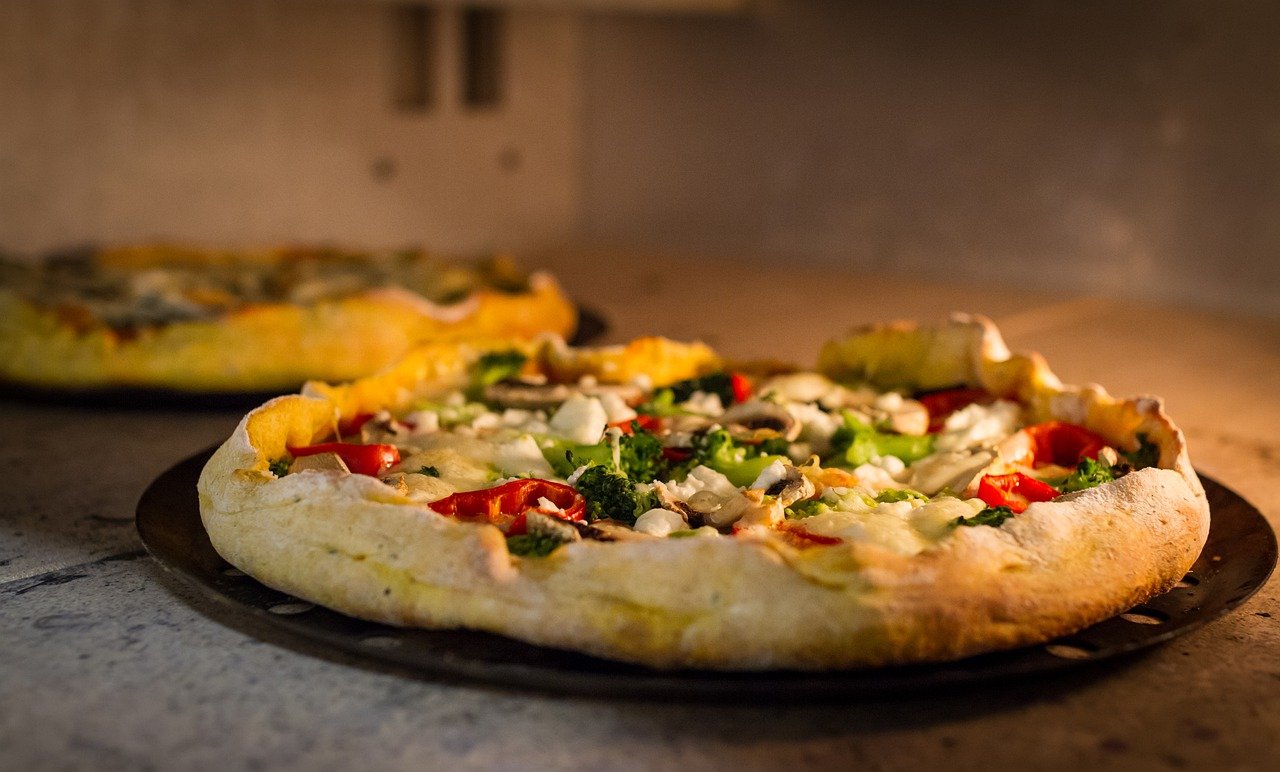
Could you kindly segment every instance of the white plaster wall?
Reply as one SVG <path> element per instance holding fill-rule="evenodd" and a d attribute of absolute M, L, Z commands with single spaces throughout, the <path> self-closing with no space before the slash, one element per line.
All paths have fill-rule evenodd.
<path fill-rule="evenodd" d="M 385 4 L 264 0 L 10 0 L 0 4 L 0 250 L 31 252 L 81 242 L 125 241 L 163 237 L 214 243 L 333 240 L 385 246 L 420 241 L 449 252 L 558 244 L 573 230 L 579 205 L 580 37 L 576 16 L 560 12 L 512 10 L 508 19 L 509 86 L 507 103 L 494 110 L 467 109 L 458 102 L 456 24 L 440 23 L 440 96 L 434 108 L 420 114 L 399 112 L 391 106 L 391 7 Z"/>

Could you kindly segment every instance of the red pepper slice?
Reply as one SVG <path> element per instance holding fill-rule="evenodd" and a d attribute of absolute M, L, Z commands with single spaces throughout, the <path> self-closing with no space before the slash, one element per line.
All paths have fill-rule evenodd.
<path fill-rule="evenodd" d="M 843 539 L 833 536 L 817 534 L 808 531 L 801 527 L 789 527 L 782 530 L 795 546 L 800 547 L 833 545 L 842 543 Z"/>
<path fill-rule="evenodd" d="M 357 474 L 376 476 L 386 469 L 400 461 L 400 455 L 396 446 L 384 444 L 368 444 L 333 442 L 300 447 L 288 447 L 289 453 L 296 457 L 314 455 L 324 453 L 335 453 L 347 466 L 350 471 Z"/>
<path fill-rule="evenodd" d="M 936 433 L 944 428 L 946 419 L 954 413 L 972 404 L 989 404 L 995 400 L 995 396 L 982 388 L 955 388 L 926 393 L 917 398 L 927 409 L 929 416 L 929 433 Z"/>
<path fill-rule="evenodd" d="M 618 428 L 626 435 L 632 435 L 634 431 L 633 423 L 638 425 L 641 430 L 649 432 L 657 432 L 661 430 L 662 424 L 662 419 L 658 416 L 647 414 L 639 414 L 636 418 L 609 424 L 609 426 Z"/>
<path fill-rule="evenodd" d="M 463 520 L 486 522 L 496 525 L 510 535 L 526 534 L 526 513 L 530 510 L 568 520 L 583 521 L 585 511 L 585 500 L 575 489 L 568 485 L 541 479 L 517 479 L 492 488 L 457 493 L 428 505 L 434 511 Z M 544 497 L 557 507 L 558 511 L 545 510 L 538 507 L 537 502 Z"/>
<path fill-rule="evenodd" d="M 990 507 L 1004 506 L 1016 513 L 1021 513 L 1032 503 L 1052 500 L 1060 495 L 1056 489 L 1044 482 L 1020 472 L 1016 472 L 1008 474 L 984 476 L 978 486 L 977 496 Z"/>
<path fill-rule="evenodd" d="M 370 420 L 374 418 L 375 413 L 359 413 L 339 425 L 339 432 L 341 436 L 349 436 L 358 433 L 363 426 Z"/>
<path fill-rule="evenodd" d="M 662 455 L 664 459 L 678 463 L 686 461 L 692 457 L 693 453 L 692 449 L 688 448 L 674 447 L 664 447 L 662 450 Z"/>
<path fill-rule="evenodd" d="M 747 401 L 752 396 L 753 388 L 750 380 L 744 374 L 737 372 L 730 373 L 730 384 L 734 403 L 739 403 Z"/>
<path fill-rule="evenodd" d="M 1032 466 L 1054 464 L 1067 467 L 1073 467 L 1086 458 L 1096 459 L 1099 453 L 1106 445 L 1106 441 L 1101 437 L 1080 426 L 1062 421 L 1055 420 L 1031 426 L 1023 429 L 1031 437 L 1032 451 Z"/>

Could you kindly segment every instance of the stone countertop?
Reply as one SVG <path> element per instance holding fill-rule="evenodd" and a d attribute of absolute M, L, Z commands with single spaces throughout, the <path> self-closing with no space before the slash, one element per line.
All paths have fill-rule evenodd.
<path fill-rule="evenodd" d="M 1138 657 L 1102 667 L 943 694 L 821 705 L 717 705 L 565 698 L 416 679 L 302 647 L 281 648 L 213 620 L 226 616 L 174 583 L 142 550 L 133 526 L 134 504 L 149 481 L 174 462 L 221 440 L 239 420 L 239 411 L 82 408 L 0 400 L 5 436 L 0 455 L 8 479 L 0 524 L 0 745 L 13 768 L 547 768 L 973 767 L 1264 768 L 1280 761 L 1280 595 L 1273 581 L 1242 606 L 1207 626 Z M 1251 500 L 1275 525 L 1280 518 L 1280 322 L 1233 318 L 1087 298 L 1031 296 L 1017 291 L 911 285 L 907 281 L 821 275 L 801 270 L 704 261 L 624 260 L 579 254 L 554 264 L 573 295 L 587 298 L 611 320 L 610 341 L 648 332 L 705 339 L 730 356 L 766 355 L 811 362 L 823 337 L 857 324 L 888 318 L 936 318 L 955 308 L 994 316 L 1014 350 L 1040 350 L 1065 381 L 1104 383 L 1115 393 L 1160 393 L 1187 433 L 1196 466 Z"/>

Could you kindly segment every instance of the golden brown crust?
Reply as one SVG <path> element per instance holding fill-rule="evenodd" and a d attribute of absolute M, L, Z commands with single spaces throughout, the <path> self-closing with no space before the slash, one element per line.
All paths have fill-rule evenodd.
<path fill-rule="evenodd" d="M 1023 396 L 1038 414 L 1078 420 L 1115 441 L 1129 442 L 1141 430 L 1159 444 L 1167 469 L 1142 469 L 1110 484 L 1032 506 L 1002 527 L 957 528 L 935 547 L 910 557 L 865 542 L 797 550 L 780 542 L 725 538 L 572 543 L 541 559 L 512 558 L 496 527 L 455 522 L 410 503 L 373 478 L 304 472 L 277 480 L 264 470 L 285 445 L 323 435 L 338 417 L 407 400 L 408 390 L 424 388 L 422 378 L 446 386 L 460 381 L 477 348 L 441 346 L 417 354 L 401 368 L 350 387 L 313 387 L 311 395 L 280 398 L 251 413 L 209 463 L 199 481 L 202 516 L 216 549 L 234 565 L 277 588 L 357 616 L 395 624 L 483 629 L 527 640 L 660 667 L 818 669 L 946 659 L 1045 640 L 1107 618 L 1172 585 L 1192 564 L 1207 534 L 1209 509 L 1187 460 L 1181 435 L 1153 400 L 1119 401 L 1099 389 L 1062 387 L 1038 358 L 1010 358 L 989 321 L 965 317 L 914 338 L 900 327 L 836 343 L 823 352 L 823 368 L 847 373 L 874 361 L 873 372 L 895 380 L 919 371 L 940 384 L 972 383 Z M 896 355 L 875 340 L 904 345 L 911 356 Z"/>
<path fill-rule="evenodd" d="M 369 375 L 391 364 L 422 343 L 484 337 L 530 338 L 543 333 L 570 335 L 577 321 L 576 309 L 549 274 L 533 274 L 528 292 L 510 293 L 489 289 L 478 289 L 462 302 L 442 307 L 407 289 L 378 289 L 303 305 L 276 303 L 245 306 L 212 319 L 179 321 L 122 333 L 100 324 L 72 318 L 56 309 L 45 309 L 4 288 L 0 288 L 0 379 L 25 384 L 69 388 L 120 386 L 156 387 L 188 391 L 262 391 L 295 387 L 308 379 L 342 381 Z M 105 252 L 101 259 L 116 267 L 141 268 L 149 266 L 153 250 Z M 193 251 L 185 254 L 188 260 L 218 261 L 218 254 Z M 260 256 L 266 262 L 284 259 L 278 250 Z"/>

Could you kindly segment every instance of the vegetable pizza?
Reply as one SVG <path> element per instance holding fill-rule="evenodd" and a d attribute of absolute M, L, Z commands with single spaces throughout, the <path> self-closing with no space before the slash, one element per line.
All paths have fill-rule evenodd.
<path fill-rule="evenodd" d="M 885 325 L 827 343 L 814 368 L 724 361 L 707 347 L 647 337 L 623 346 L 579 350 L 554 340 L 428 345 L 379 375 L 339 387 L 318 383 L 252 411 L 206 466 L 199 483 L 202 518 L 215 547 L 229 562 L 270 586 L 359 617 L 400 625 L 487 630 L 535 643 L 663 668 L 828 669 L 943 660 L 1049 640 L 1103 620 L 1170 588 L 1191 566 L 1207 536 L 1210 513 L 1181 435 L 1156 398 L 1116 399 L 1099 387 L 1063 386 L 1037 355 L 1015 357 L 986 319 L 959 315 L 941 326 Z"/>

